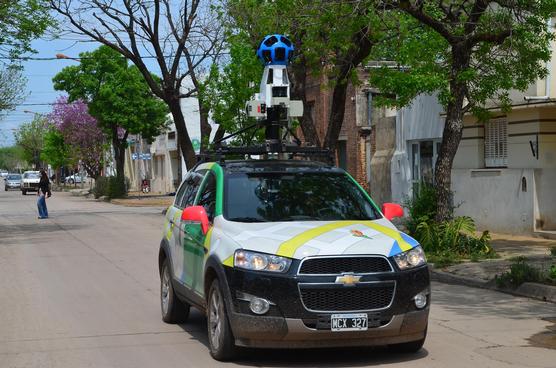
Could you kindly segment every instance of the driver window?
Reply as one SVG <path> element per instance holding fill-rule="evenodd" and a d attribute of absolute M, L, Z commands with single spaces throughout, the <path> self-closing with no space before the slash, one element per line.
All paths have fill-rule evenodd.
<path fill-rule="evenodd" d="M 208 176 L 204 182 L 199 195 L 198 204 L 204 207 L 210 221 L 212 222 L 214 218 L 216 201 L 216 177 L 212 172 L 208 172 Z"/>
<path fill-rule="evenodd" d="M 185 208 L 193 205 L 198 190 L 203 178 L 203 175 L 197 172 L 192 172 L 187 181 L 187 188 L 183 196 L 181 203 L 181 208 Z"/>

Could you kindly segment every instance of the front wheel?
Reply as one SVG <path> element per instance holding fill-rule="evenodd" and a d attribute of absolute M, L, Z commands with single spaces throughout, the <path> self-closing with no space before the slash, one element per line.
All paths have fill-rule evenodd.
<path fill-rule="evenodd" d="M 22 195 L 26 195 L 27 191 L 26 193 L 26 190 L 22 190 Z"/>
<path fill-rule="evenodd" d="M 237 347 L 235 346 L 234 339 L 227 315 L 224 298 L 217 279 L 215 279 L 211 285 L 207 302 L 207 319 L 209 343 L 210 353 L 213 358 L 220 361 L 225 361 L 233 359 L 237 354 Z"/>
<path fill-rule="evenodd" d="M 189 304 L 182 303 L 175 294 L 171 280 L 170 270 L 167 258 L 163 263 L 161 275 L 161 288 L 160 293 L 162 318 L 165 323 L 182 323 L 186 321 L 189 315 L 190 309 Z"/>
<path fill-rule="evenodd" d="M 427 332 L 425 329 L 425 335 L 422 339 L 414 341 L 403 343 L 390 345 L 389 347 L 393 352 L 402 353 L 409 353 L 407 354 L 417 353 L 423 346 L 426 339 Z"/>

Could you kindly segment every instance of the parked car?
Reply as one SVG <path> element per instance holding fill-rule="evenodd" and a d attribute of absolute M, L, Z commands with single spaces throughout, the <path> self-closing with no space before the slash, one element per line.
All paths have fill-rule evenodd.
<path fill-rule="evenodd" d="M 8 176 L 9 175 L 8 171 L 4 170 L 0 170 L 0 177 L 4 178 Z"/>
<path fill-rule="evenodd" d="M 25 171 L 23 174 L 21 181 L 21 189 L 22 195 L 26 195 L 28 191 L 38 192 L 39 185 L 40 179 L 40 172 L 38 171 Z"/>
<path fill-rule="evenodd" d="M 4 181 L 5 183 L 5 191 L 7 191 L 11 189 L 20 189 L 21 185 L 21 177 L 23 177 L 19 174 L 11 174 L 7 175 Z"/>
<path fill-rule="evenodd" d="M 385 203 L 381 211 L 354 179 L 342 169 L 311 161 L 252 160 L 200 164 L 187 174 L 167 212 L 158 259 L 161 282 L 160 302 L 163 322 L 174 323 L 186 321 L 191 305 L 206 313 L 210 355 L 217 360 L 233 359 L 237 346 L 269 348 L 309 348 L 386 345 L 403 352 L 416 352 L 423 346 L 427 332 L 430 296 L 429 272 L 424 253 L 417 241 L 396 229 L 390 219 L 404 215 L 398 204 Z"/>
<path fill-rule="evenodd" d="M 71 175 L 64 178 L 64 182 L 69 184 L 82 183 L 84 179 L 83 177 L 77 174 L 73 174 L 75 175 Z"/>

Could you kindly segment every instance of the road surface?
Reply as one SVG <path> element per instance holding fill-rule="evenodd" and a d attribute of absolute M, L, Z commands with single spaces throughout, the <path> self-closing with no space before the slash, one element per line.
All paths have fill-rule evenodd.
<path fill-rule="evenodd" d="M 103 367 L 218 367 L 222 366 L 273 367 L 465 367 L 556 367 L 556 350 L 542 347 L 556 345 L 555 325 L 556 305 L 484 290 L 443 284 L 433 284 L 433 299 L 428 339 L 420 353 L 413 355 L 395 354 L 385 349 L 338 349 L 293 351 L 281 350 L 248 350 L 240 360 L 232 363 L 220 363 L 211 359 L 208 352 L 204 316 L 194 311 L 189 322 L 181 326 L 163 324 L 159 309 L 159 279 L 157 269 L 157 253 L 162 231 L 163 218 L 159 208 L 137 208 L 125 207 L 73 197 L 66 193 L 55 193 L 48 203 L 50 219 L 37 220 L 36 196 L 2 191 L 0 195 L 0 367 L 51 367 L 56 368 Z"/>

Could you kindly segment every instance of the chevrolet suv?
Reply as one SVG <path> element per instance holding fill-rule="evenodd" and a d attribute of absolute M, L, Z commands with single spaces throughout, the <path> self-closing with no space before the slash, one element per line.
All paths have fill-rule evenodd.
<path fill-rule="evenodd" d="M 158 260 L 161 282 L 161 308 L 163 321 L 170 323 L 185 323 L 191 306 L 206 313 L 210 353 L 216 360 L 228 360 L 234 358 L 238 347 L 301 348 L 387 345 L 399 351 L 414 352 L 421 348 L 426 338 L 430 298 L 429 272 L 423 250 L 413 238 L 397 230 L 390 219 L 404 215 L 400 205 L 386 203 L 379 209 L 369 196 L 349 174 L 338 168 L 315 162 L 296 160 L 251 160 L 200 164 L 189 172 L 177 192 L 174 202 L 167 211 Z"/>

